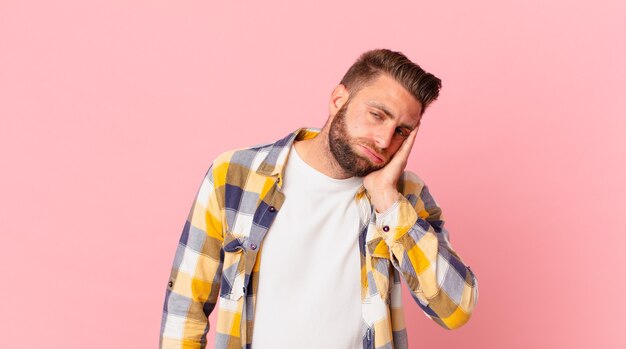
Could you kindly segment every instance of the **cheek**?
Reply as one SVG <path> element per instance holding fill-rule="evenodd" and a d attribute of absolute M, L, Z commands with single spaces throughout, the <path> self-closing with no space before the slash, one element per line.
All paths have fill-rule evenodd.
<path fill-rule="evenodd" d="M 389 156 L 393 156 L 399 149 L 403 143 L 403 140 L 397 140 L 399 141 L 394 140 L 392 144 L 390 145 L 389 150 Z"/>
<path fill-rule="evenodd" d="M 365 132 L 363 131 L 366 129 L 362 123 L 362 121 L 357 118 L 353 117 L 350 117 L 345 119 L 345 128 L 347 132 L 347 136 L 351 138 L 358 138 L 363 137 Z"/>
<path fill-rule="evenodd" d="M 352 122 L 348 128 L 352 131 L 352 135 L 355 137 L 367 138 L 371 138 L 375 136 L 376 131 L 380 126 L 373 118 L 369 117 L 367 113 L 358 115 L 360 116 L 355 117 L 351 120 Z"/>

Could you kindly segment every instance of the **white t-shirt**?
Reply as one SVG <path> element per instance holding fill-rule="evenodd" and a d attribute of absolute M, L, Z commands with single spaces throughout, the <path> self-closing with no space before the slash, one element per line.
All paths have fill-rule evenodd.
<path fill-rule="evenodd" d="M 252 342 L 252 349 L 310 348 L 341 349 L 362 348 L 363 329 L 362 324 L 360 264 L 358 241 L 359 219 L 355 196 L 362 183 L 362 178 L 355 177 L 342 180 L 333 179 L 319 172 L 304 162 L 293 146 L 285 170 L 282 190 L 285 195 L 285 201 L 264 239 L 261 252 L 259 278 Z"/>

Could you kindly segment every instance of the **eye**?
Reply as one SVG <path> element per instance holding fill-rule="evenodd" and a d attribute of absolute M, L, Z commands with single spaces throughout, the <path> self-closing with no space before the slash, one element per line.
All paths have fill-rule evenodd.
<path fill-rule="evenodd" d="M 382 115 L 378 114 L 380 113 L 374 112 L 373 111 L 369 113 L 374 117 L 374 118 L 378 120 L 382 120 L 383 119 Z"/>
<path fill-rule="evenodd" d="M 397 134 L 402 137 L 406 137 L 408 136 L 408 132 L 407 132 L 403 129 L 399 127 L 395 129 L 396 134 Z"/>

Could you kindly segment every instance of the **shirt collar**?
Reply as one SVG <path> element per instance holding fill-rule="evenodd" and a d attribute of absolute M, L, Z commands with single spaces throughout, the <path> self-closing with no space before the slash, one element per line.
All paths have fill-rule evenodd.
<path fill-rule="evenodd" d="M 302 140 L 309 139 L 316 137 L 320 132 L 320 128 L 299 128 L 278 141 L 272 144 L 266 156 L 258 168 L 256 172 L 266 176 L 276 176 L 279 180 L 283 175 L 284 165 L 286 164 L 290 151 L 294 142 Z M 366 197 L 365 187 L 361 186 L 356 195 L 356 199 L 361 199 Z"/>
<path fill-rule="evenodd" d="M 316 128 L 299 128 L 271 145 L 266 156 L 259 166 L 256 172 L 266 176 L 277 176 L 282 177 L 285 163 L 286 163 L 290 151 L 294 142 L 297 141 L 313 138 L 319 134 L 320 129 Z"/>

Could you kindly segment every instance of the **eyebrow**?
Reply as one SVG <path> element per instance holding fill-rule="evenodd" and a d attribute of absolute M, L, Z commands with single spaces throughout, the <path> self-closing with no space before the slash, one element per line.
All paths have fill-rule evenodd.
<path fill-rule="evenodd" d="M 369 101 L 365 103 L 369 106 L 376 108 L 380 110 L 385 114 L 392 120 L 396 119 L 396 117 L 384 104 L 374 101 Z M 412 131 L 414 128 L 407 124 L 400 124 L 399 127 L 406 128 Z"/>

